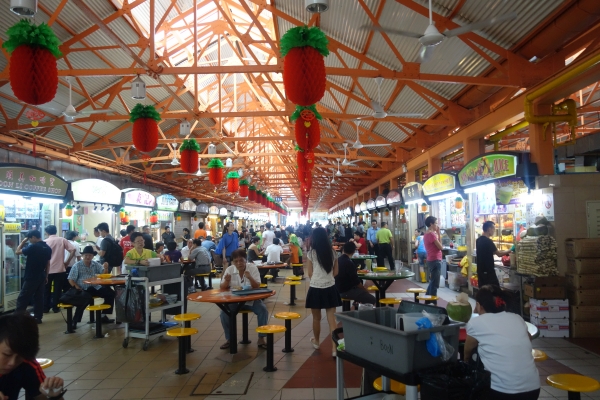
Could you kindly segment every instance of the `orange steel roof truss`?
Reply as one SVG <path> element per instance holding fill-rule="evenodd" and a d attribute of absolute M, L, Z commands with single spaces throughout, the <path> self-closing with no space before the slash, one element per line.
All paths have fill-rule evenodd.
<path fill-rule="evenodd" d="M 35 134 L 39 154 L 124 174 L 173 190 L 175 194 L 237 201 L 222 187 L 214 188 L 205 177 L 179 175 L 180 169 L 167 163 L 179 154 L 172 144 L 182 142 L 178 124 L 187 119 L 192 125 L 191 135 L 201 144 L 201 171 L 212 157 L 231 158 L 235 170 L 242 168 L 245 176 L 293 206 L 300 194 L 296 170 L 293 124 L 288 120 L 295 106 L 286 100 L 282 79 L 283 62 L 278 49 L 279 38 L 289 27 L 306 24 L 320 26 L 328 36 L 330 55 L 326 58 L 327 84 L 325 97 L 316 105 L 322 116 L 320 145 L 315 151 L 316 161 L 311 199 L 324 207 L 378 179 L 460 127 L 470 123 L 516 93 L 556 72 L 555 59 L 549 57 L 546 62 L 531 63 L 514 49 L 539 33 L 571 5 L 554 0 L 552 6 L 544 7 L 534 26 L 508 40 L 509 22 L 489 30 L 466 33 L 440 43 L 434 65 L 420 64 L 413 48 L 418 49 L 417 40 L 393 37 L 385 33 L 358 30 L 356 25 L 343 29 L 336 20 L 361 20 L 376 27 L 391 15 L 404 15 L 415 24 L 405 28 L 420 33 L 429 21 L 426 0 L 360 0 L 340 6 L 340 0 L 331 0 L 331 9 L 326 14 L 308 14 L 299 6 L 300 0 L 105 0 L 40 0 L 37 21 L 48 23 L 62 40 L 62 57 L 59 61 L 59 89 L 55 101 L 35 108 L 17 100 L 8 84 L 8 54 L 4 50 L 0 59 L 0 145 L 11 144 L 13 149 L 29 150 Z M 161 115 L 159 148 L 144 156 L 133 147 L 128 112 L 137 102 L 130 97 L 131 81 L 139 74 L 148 86 L 145 104 L 154 104 Z M 487 10 L 478 0 L 460 0 L 451 9 L 434 1 L 434 20 L 440 32 L 481 19 Z M 351 120 L 372 113 L 370 100 L 379 98 L 374 77 L 383 77 L 381 104 L 390 113 L 421 113 L 421 117 L 364 118 L 358 128 L 361 143 L 389 145 L 352 150 L 357 128 Z M 68 103 L 68 76 L 73 76 L 73 103 L 78 111 L 111 108 L 113 113 L 85 115 L 71 123 L 59 114 Z M 491 93 L 474 107 L 460 105 L 472 88 L 483 88 Z M 26 109 L 38 109 L 46 114 L 35 130 L 24 116 Z M 14 15 L 2 21 L 2 32 L 18 20 Z M 217 145 L 217 155 L 207 154 L 208 143 Z M 587 35 L 597 34 L 591 28 L 577 39 L 583 44 Z M 340 162 L 345 158 L 359 161 L 346 167 Z M 532 21 L 530 13 L 532 7 L 521 16 Z M 346 156 L 341 143 L 350 142 Z M 454 56 L 458 47 L 464 54 Z"/>

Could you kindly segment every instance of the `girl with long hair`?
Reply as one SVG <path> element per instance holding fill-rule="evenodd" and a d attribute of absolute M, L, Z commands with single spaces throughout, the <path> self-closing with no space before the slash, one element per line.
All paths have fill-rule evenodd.
<path fill-rule="evenodd" d="M 310 284 L 305 303 L 305 307 L 311 309 L 313 320 L 313 336 L 310 340 L 315 349 L 319 349 L 320 345 L 321 315 L 321 310 L 325 308 L 329 329 L 329 336 L 331 339 L 331 332 L 335 329 L 336 325 L 334 314 L 336 308 L 342 305 L 341 299 L 338 291 L 335 285 L 335 277 L 338 272 L 338 262 L 333 252 L 332 245 L 329 239 L 327 232 L 324 228 L 317 228 L 312 231 L 311 249 L 307 252 L 304 262 L 310 279 Z M 336 356 L 335 343 L 333 345 L 332 357 Z"/>

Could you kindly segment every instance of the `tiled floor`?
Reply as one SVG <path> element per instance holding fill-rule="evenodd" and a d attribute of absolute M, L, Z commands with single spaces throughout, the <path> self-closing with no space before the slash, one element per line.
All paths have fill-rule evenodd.
<path fill-rule="evenodd" d="M 303 318 L 292 321 L 292 343 L 296 352 L 282 354 L 283 334 L 275 335 L 275 361 L 278 371 L 266 374 L 262 369 L 266 364 L 266 351 L 256 347 L 256 319 L 250 313 L 250 337 L 253 343 L 239 346 L 239 352 L 249 355 L 249 359 L 234 363 L 227 363 L 216 358 L 227 352 L 218 348 L 225 341 L 219 319 L 219 310 L 214 304 L 190 303 L 189 311 L 201 314 L 202 318 L 191 325 L 200 331 L 192 337 L 194 352 L 187 356 L 187 365 L 191 372 L 186 375 L 176 376 L 178 344 L 175 339 L 165 337 L 152 341 L 147 351 L 142 350 L 143 340 L 131 339 L 127 350 L 122 347 L 124 329 L 115 325 L 104 325 L 107 337 L 93 340 L 94 330 L 92 325 L 80 325 L 75 334 L 64 335 L 65 323 L 61 314 L 46 314 L 40 327 L 41 347 L 39 356 L 54 359 L 54 365 L 44 371 L 49 375 L 57 375 L 65 379 L 68 391 L 66 399 L 135 399 L 148 398 L 165 399 L 228 400 L 232 399 L 265 400 L 271 399 L 288 400 L 335 400 L 335 363 L 331 356 L 331 342 L 324 339 L 327 329 L 326 320 L 322 320 L 322 349 L 314 350 L 309 341 L 312 334 L 312 318 L 303 305 L 307 287 L 307 280 L 297 287 L 297 307 L 282 305 L 289 300 L 289 287 L 279 282 L 271 285 L 278 293 L 266 302 L 269 312 L 292 311 L 300 313 Z M 566 393 L 546 386 L 544 379 L 548 374 L 560 372 L 578 372 L 600 380 L 600 356 L 587 351 L 564 339 L 535 339 L 534 347 L 546 351 L 550 359 L 537 364 L 543 386 L 541 398 L 566 398 Z M 347 364 L 345 380 L 347 398 L 359 395 L 361 369 Z M 412 295 L 405 294 L 405 289 L 417 285 L 412 281 L 397 281 L 388 290 L 389 296 L 411 299 Z M 441 305 L 455 297 L 456 293 L 446 289 L 440 289 Z M 581 397 L 600 399 L 600 391 Z M 269 323 L 282 325 L 282 321 L 272 318 Z M 281 275 L 290 275 L 291 271 L 283 270 Z M 152 320 L 159 320 L 158 312 Z M 212 286 L 219 285 L 217 279 Z M 241 331 L 241 320 L 237 326 Z M 246 394 L 225 394 L 233 392 Z"/>

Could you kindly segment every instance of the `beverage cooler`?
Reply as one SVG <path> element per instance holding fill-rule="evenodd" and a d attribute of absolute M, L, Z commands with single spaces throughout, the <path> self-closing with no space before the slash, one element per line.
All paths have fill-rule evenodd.
<path fill-rule="evenodd" d="M 2 237 L 2 243 L 0 253 L 3 271 L 1 282 L 1 298 L 0 302 L 3 312 L 12 311 L 16 308 L 16 303 L 21 287 L 25 265 L 25 255 L 17 256 L 16 251 L 18 246 L 21 241 L 21 223 L 8 223 L 0 225 L 0 233 Z"/>

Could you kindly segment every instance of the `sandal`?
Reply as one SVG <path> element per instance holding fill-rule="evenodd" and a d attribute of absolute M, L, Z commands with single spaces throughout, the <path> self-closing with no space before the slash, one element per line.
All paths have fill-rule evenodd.
<path fill-rule="evenodd" d="M 221 344 L 220 349 L 228 349 L 230 346 L 230 342 L 228 341 L 226 342 L 222 345 Z"/>
<path fill-rule="evenodd" d="M 310 340 L 311 343 L 314 348 L 314 349 L 318 349 L 320 348 L 320 344 L 317 343 L 315 338 L 313 336 Z"/>
<path fill-rule="evenodd" d="M 266 350 L 267 348 L 267 344 L 265 343 L 261 343 L 257 345 L 259 346 L 258 347 Z"/>

